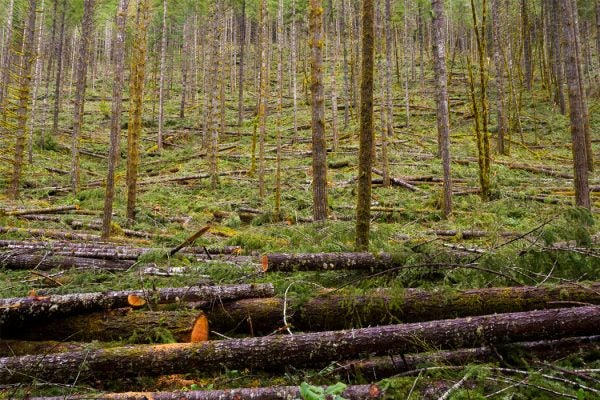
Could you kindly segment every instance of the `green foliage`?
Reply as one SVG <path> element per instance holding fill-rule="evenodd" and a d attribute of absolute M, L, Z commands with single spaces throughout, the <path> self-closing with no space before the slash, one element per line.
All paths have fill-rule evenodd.
<path fill-rule="evenodd" d="M 346 384 L 339 382 L 325 388 L 318 386 L 312 386 L 305 382 L 300 385 L 300 395 L 303 400 L 323 400 L 327 399 L 336 400 L 345 400 L 341 395 L 346 388 Z"/>

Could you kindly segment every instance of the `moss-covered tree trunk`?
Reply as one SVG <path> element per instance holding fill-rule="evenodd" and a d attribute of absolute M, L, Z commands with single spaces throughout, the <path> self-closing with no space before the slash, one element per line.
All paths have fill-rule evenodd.
<path fill-rule="evenodd" d="M 4 40 L 2 52 L 2 63 L 0 66 L 0 105 L 4 104 L 10 79 L 11 50 L 13 39 L 13 24 L 14 4 L 14 0 L 10 0 L 8 7 L 6 10 L 6 23 L 5 30 L 6 34 L 3 38 Z"/>
<path fill-rule="evenodd" d="M 164 113 L 165 91 L 166 60 L 167 40 L 167 15 L 168 9 L 167 4 L 167 0 L 163 0 L 163 12 L 161 36 L 160 59 L 159 88 L 158 132 L 157 145 L 159 150 L 163 150 L 164 122 Z"/>
<path fill-rule="evenodd" d="M 446 21 L 444 9 L 444 0 L 432 0 L 433 22 L 432 30 L 433 36 L 433 47 L 434 67 L 436 82 L 437 123 L 438 131 L 438 146 L 442 161 L 444 183 L 442 197 L 443 213 L 446 218 L 452 213 L 452 189 L 450 165 L 449 116 L 446 65 L 446 58 L 445 45 L 446 39 L 445 31 Z"/>
<path fill-rule="evenodd" d="M 129 226 L 134 223 L 136 211 L 137 183 L 140 154 L 139 153 L 140 141 L 142 130 L 142 122 L 144 93 L 147 37 L 147 29 L 150 18 L 150 9 L 151 5 L 149 0 L 137 0 L 137 8 L 135 37 L 133 41 L 133 49 L 131 59 L 130 90 L 130 104 L 129 109 L 127 163 L 127 206 L 126 215 Z"/>
<path fill-rule="evenodd" d="M 18 68 L 16 76 L 17 80 L 14 84 L 16 88 L 16 107 L 15 112 L 16 120 L 15 137 L 16 139 L 14 152 L 13 167 L 8 196 L 13 199 L 19 198 L 20 190 L 20 178 L 21 178 L 27 133 L 31 83 L 31 69 L 36 57 L 34 46 L 36 17 L 37 13 L 37 0 L 28 0 L 26 6 L 26 13 L 22 27 L 22 44 L 19 52 L 15 53 L 14 57 L 20 56 Z"/>
<path fill-rule="evenodd" d="M 265 154 L 266 126 L 267 119 L 268 87 L 268 53 L 267 49 L 268 43 L 268 38 L 267 9 L 266 0 L 260 0 L 259 5 L 259 28 L 260 32 L 259 37 L 260 67 L 259 92 L 258 120 L 259 130 L 259 158 L 258 163 L 259 197 L 262 199 L 265 195 Z"/>
<path fill-rule="evenodd" d="M 312 121 L 311 125 L 312 131 L 312 168 L 313 178 L 312 182 L 313 200 L 313 217 L 315 221 L 327 220 L 328 210 L 327 187 L 327 153 L 325 136 L 324 105 L 323 62 L 323 57 L 322 53 L 324 45 L 323 26 L 323 9 L 321 0 L 310 0 L 310 22 L 311 74 L 311 109 Z"/>
<path fill-rule="evenodd" d="M 504 42 L 504 18 L 501 14 L 501 0 L 492 0 L 492 29 L 493 51 L 493 58 L 495 66 L 495 75 L 494 80 L 496 88 L 496 108 L 497 130 L 497 150 L 499 154 L 507 155 L 507 150 L 505 146 L 505 138 L 507 135 L 507 117 L 505 109 L 505 84 L 504 80 L 505 68 L 504 58 L 502 57 Z"/>
<path fill-rule="evenodd" d="M 356 249 L 360 251 L 367 250 L 369 245 L 370 217 L 372 175 L 371 171 L 372 165 L 373 131 L 373 90 L 374 56 L 374 4 L 372 0 L 364 0 L 362 10 L 362 65 L 361 88 L 361 106 L 358 177 L 356 237 Z"/>
<path fill-rule="evenodd" d="M 54 96 L 53 115 L 53 128 L 52 132 L 54 137 L 57 137 L 59 126 L 59 116 L 63 77 L 63 66 L 65 34 L 65 17 L 67 10 L 67 1 L 63 0 L 62 5 L 60 24 L 60 31 L 56 48 L 57 66 L 55 80 Z"/>
<path fill-rule="evenodd" d="M 559 0 L 549 0 L 549 4 L 548 8 L 549 18 L 550 49 L 553 81 L 554 85 L 553 96 L 554 103 L 558 105 L 560 111 L 564 116 L 566 113 L 566 106 L 563 87 L 564 85 L 564 78 L 562 56 L 560 40 L 561 34 L 560 24 L 559 20 L 560 6 Z"/>
<path fill-rule="evenodd" d="M 90 48 L 90 41 L 94 32 L 94 12 L 95 0 L 84 0 L 84 11 L 82 21 L 82 30 L 80 46 L 78 50 L 77 58 L 76 81 L 76 88 L 74 100 L 74 109 L 73 128 L 71 138 L 71 190 L 73 194 L 77 194 L 80 183 L 80 177 L 79 158 L 80 134 L 82 129 L 86 87 Z"/>

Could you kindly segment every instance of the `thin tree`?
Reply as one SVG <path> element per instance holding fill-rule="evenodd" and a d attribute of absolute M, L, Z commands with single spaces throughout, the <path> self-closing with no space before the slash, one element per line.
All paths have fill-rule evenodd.
<path fill-rule="evenodd" d="M 498 153 L 502 154 L 506 154 L 505 141 L 505 137 L 507 134 L 507 121 L 505 109 L 504 64 L 502 57 L 502 53 L 503 39 L 500 10 L 500 4 L 501 0 L 492 0 L 492 12 L 493 56 L 495 67 L 495 80 L 497 94 L 496 95 L 497 133 L 497 143 Z"/>
<path fill-rule="evenodd" d="M 259 133 L 259 170 L 258 174 L 259 184 L 259 197 L 262 199 L 265 195 L 265 184 L 264 180 L 265 168 L 264 154 L 265 150 L 266 124 L 267 116 L 266 114 L 268 90 L 268 67 L 267 46 L 268 40 L 267 9 L 265 0 L 260 0 L 259 5 L 259 27 L 260 31 L 259 40 L 260 62 L 259 99 L 258 113 Z"/>
<path fill-rule="evenodd" d="M 283 14 L 283 0 L 279 0 L 277 13 L 277 45 L 278 49 L 277 60 L 277 89 L 278 93 L 277 98 L 277 109 L 276 132 L 276 173 L 275 196 L 275 216 L 278 221 L 281 217 L 281 147 L 282 125 L 283 90 L 283 52 L 284 48 L 283 37 L 283 27 L 284 23 Z"/>
<path fill-rule="evenodd" d="M 35 29 L 37 10 L 37 0 L 28 0 L 26 7 L 26 19 L 23 26 L 22 44 L 20 50 L 13 55 L 15 58 L 19 55 L 19 65 L 17 71 L 17 81 L 15 85 L 17 89 L 16 98 L 17 101 L 15 114 L 17 119 L 16 124 L 16 139 L 13 164 L 13 171 L 9 188 L 9 197 L 13 199 L 18 199 L 19 195 L 20 177 L 21 177 L 26 138 L 31 85 L 31 70 L 36 58 L 34 43 L 35 37 Z M 8 90 L 6 95 L 9 95 Z"/>
<path fill-rule="evenodd" d="M 13 26 L 14 0 L 10 0 L 10 2 L 7 10 L 6 21 L 7 21 L 5 29 L 6 35 L 5 37 L 2 58 L 2 63 L 0 66 L 0 105 L 4 104 L 4 98 L 9 85 L 10 75 L 11 54 L 10 50 L 12 42 L 13 32 Z"/>
<path fill-rule="evenodd" d="M 78 53 L 77 69 L 76 74 L 76 89 L 74 101 L 74 112 L 73 127 L 71 141 L 71 189 L 73 194 L 77 193 L 80 182 L 79 158 L 80 134 L 82 128 L 88 64 L 89 60 L 89 47 L 90 41 L 94 28 L 94 20 L 93 16 L 95 3 L 95 0 L 84 0 L 84 12 L 82 22 L 82 30 L 80 46 Z"/>
<path fill-rule="evenodd" d="M 562 43 L 564 52 L 564 59 L 569 101 L 572 143 L 573 160 L 574 166 L 574 183 L 576 204 L 581 207 L 590 208 L 591 204 L 590 199 L 588 177 L 588 165 L 586 147 L 586 139 L 584 115 L 584 108 L 586 106 L 581 94 L 580 78 L 579 76 L 580 72 L 576 47 L 577 41 L 576 36 L 578 33 L 575 28 L 573 10 L 569 1 L 561 1 L 561 6 L 563 37 Z"/>
<path fill-rule="evenodd" d="M 323 65 L 323 57 L 322 52 L 324 44 L 323 33 L 323 11 L 321 0 L 310 0 L 310 27 L 311 37 L 310 41 L 311 53 L 311 79 L 312 135 L 312 162 L 313 178 L 312 182 L 313 198 L 313 217 L 315 221 L 327 220 L 327 153 L 325 137 L 324 104 Z"/>
<path fill-rule="evenodd" d="M 67 5 L 67 1 L 63 0 L 62 5 L 60 28 L 60 32 L 57 45 L 57 67 L 55 83 L 54 110 L 53 108 L 53 135 L 55 138 L 58 134 L 60 100 L 61 96 L 63 65 L 63 53 L 65 37 L 65 18 Z"/>
<path fill-rule="evenodd" d="M 356 235 L 356 247 L 358 251 L 368 250 L 369 243 L 372 173 L 371 175 L 373 138 L 373 81 L 374 59 L 374 5 L 373 0 L 363 0 L 362 5 L 362 51 L 361 106 L 358 178 Z"/>
<path fill-rule="evenodd" d="M 532 48 L 531 41 L 531 28 L 529 18 L 528 4 L 531 1 L 521 0 L 521 14 L 522 22 L 521 26 L 522 30 L 523 52 L 524 76 L 524 85 L 526 90 L 531 90 L 531 87 L 533 75 Z"/>
<path fill-rule="evenodd" d="M 139 151 L 142 123 L 145 72 L 147 37 L 147 29 L 150 17 L 150 0 L 137 0 L 136 28 L 131 59 L 130 90 L 130 100 L 128 130 L 127 171 L 127 209 L 126 214 L 128 225 L 131 225 L 135 220 L 135 211 L 137 191 L 137 181 L 140 155 Z"/>
<path fill-rule="evenodd" d="M 164 122 L 164 113 L 165 91 L 166 60 L 167 42 L 167 0 L 163 0 L 163 16 L 162 20 L 161 43 L 160 64 L 159 87 L 158 133 L 157 144 L 159 150 L 163 150 Z"/>
<path fill-rule="evenodd" d="M 37 58 L 35 68 L 33 86 L 33 91 L 31 108 L 31 112 L 29 132 L 28 153 L 28 160 L 31 165 L 33 162 L 33 153 L 34 129 L 36 122 L 37 101 L 38 93 L 42 78 L 43 60 L 41 56 L 42 50 L 42 40 L 44 28 L 44 24 L 40 22 L 36 40 L 37 43 L 36 48 Z M 44 22 L 45 8 L 45 0 L 41 1 L 40 21 Z"/>
<path fill-rule="evenodd" d="M 445 44 L 446 40 L 445 33 L 446 21 L 444 9 L 444 0 L 432 0 L 433 24 L 432 28 L 433 38 L 433 46 L 434 68 L 436 83 L 436 91 L 438 138 L 439 151 L 442 159 L 443 175 L 443 213 L 446 218 L 452 213 L 452 188 L 450 168 L 449 116 L 447 83 L 446 60 Z"/>
<path fill-rule="evenodd" d="M 385 117 L 384 121 L 385 125 L 382 129 L 382 161 L 383 183 L 384 187 L 390 187 L 389 165 L 387 143 L 389 138 L 393 138 L 394 134 L 393 119 L 393 108 L 392 87 L 393 83 L 392 76 L 392 50 L 393 44 L 392 23 L 391 0 L 385 0 L 384 31 L 385 29 Z"/>
<path fill-rule="evenodd" d="M 125 32 L 129 0 L 120 0 L 116 18 L 117 29 L 113 47 L 113 82 L 112 107 L 110 140 L 108 172 L 106 184 L 106 191 L 104 203 L 102 230 L 102 239 L 108 239 L 110 235 L 113 205 L 115 190 L 115 172 L 118 161 L 119 155 L 120 119 L 122 110 L 122 99 L 124 79 Z"/>

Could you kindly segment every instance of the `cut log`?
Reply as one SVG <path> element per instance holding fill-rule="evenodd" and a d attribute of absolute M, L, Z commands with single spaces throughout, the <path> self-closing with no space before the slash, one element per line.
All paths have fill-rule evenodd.
<path fill-rule="evenodd" d="M 123 400 L 181 400 L 183 399 L 190 400 L 287 400 L 301 398 L 299 387 L 293 386 L 282 386 L 280 387 L 269 387 L 247 388 L 217 390 L 197 391 L 171 392 L 146 392 L 134 393 L 136 392 L 90 395 L 71 395 L 55 397 L 43 397 L 29 398 L 29 400 L 85 400 L 100 399 Z M 378 386 L 374 385 L 355 385 L 347 386 L 341 396 L 346 399 L 351 400 L 376 399 L 381 398 L 385 391 Z"/>
<path fill-rule="evenodd" d="M 464 239 L 475 239 L 485 237 L 495 236 L 504 237 L 517 237 L 522 235 L 516 232 L 492 232 L 477 230 L 466 230 L 462 231 L 456 230 L 431 230 L 426 233 L 433 235 L 447 237 L 458 237 Z"/>
<path fill-rule="evenodd" d="M 306 334 L 223 340 L 198 343 L 129 346 L 92 351 L 49 354 L 40 362 L 38 356 L 0 358 L 0 383 L 4 384 L 40 380 L 64 383 L 95 380 L 100 381 L 140 376 L 149 376 L 210 370 L 248 368 L 267 370 L 278 369 L 290 365 L 297 367 L 316 366 L 336 360 L 355 358 L 364 353 L 387 354 L 416 352 L 433 348 L 447 349 L 451 348 L 476 347 L 488 342 L 496 345 L 518 341 L 548 340 L 574 336 L 600 335 L 600 306 L 587 306 L 574 308 L 491 315 L 409 324 L 393 325 L 344 331 L 331 331 Z"/>
<path fill-rule="evenodd" d="M 288 299 L 287 309 L 288 317 L 287 323 L 296 329 L 304 331 L 335 330 L 402 322 L 419 322 L 439 319 L 501 313 L 528 311 L 586 304 L 600 304 L 600 282 L 588 285 L 563 285 L 552 287 L 515 287 L 476 289 L 457 291 L 428 291 L 420 289 L 406 289 L 402 291 L 376 290 L 360 295 L 353 293 L 334 292 L 315 297 L 299 305 Z M 268 334 L 284 326 L 283 317 L 284 300 L 277 298 L 262 298 L 260 299 L 245 299 L 233 302 L 215 305 L 213 309 L 207 311 L 213 329 L 223 333 L 232 331 L 247 332 L 251 329 L 256 333 Z"/>
<path fill-rule="evenodd" d="M 90 343 L 78 342 L 67 342 L 47 340 L 41 341 L 2 340 L 0 340 L 0 357 L 24 356 L 24 355 L 72 352 L 103 348 L 109 344 L 106 343 L 94 342 Z"/>
<path fill-rule="evenodd" d="M 600 336 L 589 336 L 531 342 L 521 342 L 489 347 L 474 348 L 418 354 L 394 355 L 375 357 L 365 360 L 358 360 L 341 362 L 342 366 L 335 369 L 330 373 L 333 375 L 342 372 L 355 375 L 367 380 L 378 380 L 401 373 L 429 366 L 444 365 L 465 365 L 473 363 L 486 363 L 502 361 L 509 362 L 522 358 L 529 361 L 535 359 L 552 362 L 574 354 L 584 355 L 600 351 Z"/>
<path fill-rule="evenodd" d="M 12 216 L 36 215 L 45 214 L 51 214 L 62 213 L 68 211 L 75 210 L 80 207 L 76 205 L 68 205 L 70 206 L 52 207 L 50 208 L 32 209 L 16 210 L 6 211 L 6 214 Z"/>
<path fill-rule="evenodd" d="M 74 268 L 91 269 L 96 268 L 111 271 L 124 271 L 131 267 L 134 263 L 133 261 L 100 259 L 81 257 L 77 257 L 62 255 L 38 254 L 25 254 L 14 252 L 5 252 L 0 254 L 0 266 L 8 269 L 19 270 L 29 269 L 48 270 L 55 268 Z"/>
<path fill-rule="evenodd" d="M 43 229 L 30 229 L 0 226 L 0 233 L 15 233 L 37 237 L 44 237 L 56 239 L 61 240 L 69 240 L 88 241 L 92 242 L 96 241 L 100 241 L 100 236 L 91 234 L 83 233 L 77 233 Z"/>
<path fill-rule="evenodd" d="M 33 321 L 19 325 L 14 325 L 9 329 L 4 329 L 0 332 L 2 339 L 39 340 L 54 340 L 58 341 L 67 340 L 87 342 L 96 341 L 115 341 L 128 339 L 138 343 L 149 343 L 156 342 L 155 333 L 168 331 L 176 342 L 190 342 L 190 337 L 195 320 L 203 311 L 193 310 L 165 311 L 134 311 L 129 308 L 118 309 L 70 316 L 46 321 Z"/>
<path fill-rule="evenodd" d="M 392 268 L 400 265 L 390 254 L 384 253 L 375 255 L 367 252 L 353 252 L 349 253 L 326 253 L 304 254 L 275 253 L 263 256 L 262 263 L 264 271 L 283 271 L 288 272 L 297 271 L 320 270 L 333 270 L 356 269 L 376 270 Z"/>
<path fill-rule="evenodd" d="M 394 177 L 390 177 L 390 182 L 391 182 L 393 186 L 400 186 L 405 188 L 413 192 L 420 191 L 420 189 L 413 185 L 400 178 Z M 372 172 L 380 176 L 383 176 L 383 171 L 376 169 L 372 168 Z"/>
<path fill-rule="evenodd" d="M 5 329 L 10 329 L 11 324 L 16 324 L 29 321 L 36 321 L 81 313 L 128 307 L 128 296 L 135 295 L 143 298 L 150 302 L 161 303 L 172 303 L 182 301 L 226 301 L 252 297 L 269 297 L 274 295 L 274 289 L 272 284 L 241 284 L 239 285 L 207 286 L 175 288 L 162 288 L 155 291 L 143 290 L 103 292 L 19 298 L 0 299 L 0 337 Z"/>

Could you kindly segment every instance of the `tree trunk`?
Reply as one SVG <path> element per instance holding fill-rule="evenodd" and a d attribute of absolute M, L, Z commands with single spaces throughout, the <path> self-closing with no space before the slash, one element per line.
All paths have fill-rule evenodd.
<path fill-rule="evenodd" d="M 550 39 L 552 67 L 555 82 L 554 93 L 553 92 L 554 101 L 559 107 L 561 114 L 566 115 L 566 106 L 563 88 L 564 82 L 563 65 L 560 40 L 561 34 L 559 17 L 560 7 L 559 0 L 550 0 L 550 6 L 548 7 L 550 15 L 549 20 L 550 18 Z"/>
<path fill-rule="evenodd" d="M 596 0 L 595 12 L 596 20 L 596 49 L 598 61 L 598 62 L 600 66 L 600 0 Z"/>
<path fill-rule="evenodd" d="M 167 40 L 167 0 L 163 0 L 163 9 L 162 28 L 161 39 L 160 62 L 159 91 L 159 113 L 157 146 L 159 150 L 163 150 L 164 122 L 164 113 L 165 91 L 166 60 Z"/>
<path fill-rule="evenodd" d="M 73 194 L 77 194 L 80 183 L 79 154 L 80 137 L 83 121 L 88 64 L 90 51 L 89 46 L 91 38 L 94 33 L 94 12 L 95 0 L 84 0 L 84 11 L 82 21 L 82 26 L 81 43 L 78 51 L 78 55 L 76 75 L 76 89 L 74 101 L 74 112 L 73 127 L 71 139 L 71 190 Z"/>
<path fill-rule="evenodd" d="M 140 154 L 139 153 L 140 139 L 142 131 L 142 123 L 145 75 L 147 36 L 147 29 L 150 18 L 150 5 L 149 0 L 137 0 L 136 30 L 131 60 L 130 89 L 130 98 L 127 148 L 127 202 L 126 217 L 129 225 L 134 224 L 136 211 L 137 183 Z"/>
<path fill-rule="evenodd" d="M 135 262 L 120 260 L 108 260 L 79 257 L 75 257 L 60 255 L 36 254 L 20 254 L 17 252 L 10 252 L 8 253 L 0 253 L 0 265 L 5 268 L 15 270 L 33 269 L 42 270 L 50 270 L 54 268 L 70 268 L 93 269 L 100 269 L 110 271 L 122 271 L 126 270 L 132 266 Z"/>
<path fill-rule="evenodd" d="M 2 329 L 10 330 L 11 324 L 18 324 L 29 321 L 44 320 L 72 315 L 125 307 L 129 306 L 128 296 L 135 296 L 156 303 L 172 303 L 198 301 L 224 301 L 252 297 L 267 297 L 275 294 L 272 284 L 240 284 L 241 285 L 206 286 L 175 288 L 162 288 L 154 291 L 150 290 L 142 290 L 84 293 L 61 295 L 0 299 L 0 334 Z"/>
<path fill-rule="evenodd" d="M 350 92 L 348 72 L 348 53 L 347 44 L 348 36 L 347 38 L 346 17 L 346 0 L 341 0 L 340 21 L 340 33 L 342 42 L 343 52 L 343 69 L 344 91 L 344 129 L 347 129 L 349 122 L 350 110 L 349 112 L 350 104 Z"/>
<path fill-rule="evenodd" d="M 529 20 L 528 2 L 525 0 L 521 0 L 521 16 L 522 20 L 521 25 L 522 31 L 523 55 L 524 75 L 523 77 L 525 89 L 529 91 L 531 87 L 533 75 L 532 49 L 531 44 L 531 28 Z"/>
<path fill-rule="evenodd" d="M 369 244 L 371 194 L 373 134 L 373 93 L 374 47 L 374 5 L 372 0 L 364 0 L 363 4 L 362 23 L 362 65 L 361 88 L 361 108 L 359 150 L 357 205 L 356 214 L 357 218 L 356 227 L 356 247 L 358 251 L 368 250 Z"/>
<path fill-rule="evenodd" d="M 8 8 L 6 12 L 6 28 L 5 26 L 6 36 L 2 39 L 4 39 L 2 54 L 2 62 L 0 70 L 0 105 L 4 105 L 10 80 L 11 60 L 12 56 L 11 52 L 11 48 L 13 44 L 13 24 L 14 4 L 14 0 L 10 0 Z"/>
<path fill-rule="evenodd" d="M 267 9 L 266 0 L 260 0 L 259 5 L 259 27 L 260 31 L 259 38 L 260 64 L 259 101 L 258 112 L 259 134 L 259 170 L 258 174 L 259 186 L 259 196 L 262 200 L 265 195 L 265 184 L 264 180 L 265 168 L 265 163 L 264 159 L 266 134 L 267 110 L 268 98 L 268 55 L 267 48 L 268 44 L 267 13 Z"/>
<path fill-rule="evenodd" d="M 107 240 L 111 234 L 113 204 L 115 191 L 115 172 L 118 162 L 120 153 L 119 149 L 120 131 L 121 130 L 120 119 L 122 108 L 122 98 L 124 79 L 125 33 L 129 0 L 120 0 L 116 18 L 117 30 L 113 47 L 113 83 L 112 108 L 108 168 L 103 212 L 102 227 L 102 239 Z"/>
<path fill-rule="evenodd" d="M 25 142 L 27 135 L 27 129 L 31 83 L 31 69 L 36 57 L 34 45 L 37 4 L 37 0 L 27 0 L 26 13 L 23 23 L 22 46 L 20 52 L 20 60 L 18 68 L 16 85 L 18 89 L 16 112 L 16 140 L 14 153 L 13 168 L 9 190 L 9 197 L 13 199 L 19 199 L 20 183 L 25 147 Z"/>
<path fill-rule="evenodd" d="M 311 60 L 311 107 L 312 121 L 311 125 L 312 133 L 312 166 L 313 178 L 312 182 L 313 200 L 313 217 L 315 221 L 323 221 L 327 219 L 328 211 L 327 186 L 327 154 L 325 134 L 324 105 L 323 62 L 323 57 L 322 52 L 324 44 L 323 29 L 323 10 L 321 0 L 311 0 L 310 4 Z"/>
<path fill-rule="evenodd" d="M 95 396 L 93 395 L 74 395 L 54 397 L 45 397 L 31 398 L 28 400 L 83 400 L 104 399 L 109 398 L 113 400 L 145 400 L 149 399 L 158 400 L 179 400 L 183 399 L 190 400 L 284 400 L 300 398 L 301 394 L 300 389 L 295 386 L 277 386 L 275 387 L 264 387 L 244 388 L 217 390 L 187 391 L 176 392 L 134 393 L 136 392 L 103 394 Z M 347 386 L 341 395 L 343 399 L 351 400 L 378 399 L 384 394 L 384 390 L 377 385 L 373 384 L 369 385 L 353 385 Z"/>
<path fill-rule="evenodd" d="M 505 109 L 505 98 L 504 75 L 504 70 L 505 66 L 502 54 L 504 42 L 503 37 L 504 28 L 501 22 L 500 4 L 501 0 L 492 0 L 492 18 L 493 56 L 495 67 L 495 81 L 497 93 L 496 97 L 497 141 L 498 153 L 504 155 L 508 154 L 505 147 L 505 136 L 507 136 L 507 121 Z"/>
<path fill-rule="evenodd" d="M 580 82 L 578 60 L 576 48 L 576 34 L 573 15 L 570 1 L 562 1 L 561 5 L 563 36 L 564 61 L 569 98 L 572 144 L 574 171 L 575 198 L 577 206 L 584 207 L 589 209 L 591 205 L 590 200 L 588 178 L 588 165 L 586 147 L 586 140 L 584 114 L 584 109 L 585 105 L 582 96 Z"/>
<path fill-rule="evenodd" d="M 287 365 L 293 365 L 299 368 L 318 365 L 357 356 L 362 353 L 382 354 L 416 352 L 433 347 L 443 349 L 480 345 L 487 342 L 496 345 L 518 341 L 559 339 L 565 337 L 598 334 L 600 330 L 600 306 L 588 306 L 575 308 L 492 315 L 411 324 L 393 325 L 344 331 L 332 331 L 293 335 L 223 340 L 197 343 L 129 346 L 110 349 L 45 355 L 43 363 L 39 363 L 38 356 L 9 357 L 0 359 L 0 382 L 4 384 L 36 380 L 50 380 L 57 383 L 68 383 L 77 378 L 79 382 L 86 381 L 182 373 L 192 370 L 206 371 L 224 368 L 279 369 Z M 87 368 L 80 368 L 83 363 Z"/>
<path fill-rule="evenodd" d="M 60 102 L 62 85 L 63 62 L 64 52 L 65 30 L 65 18 L 67 5 L 67 1 L 63 0 L 62 5 L 60 28 L 60 32 L 58 40 L 56 56 L 57 58 L 57 67 L 55 83 L 55 93 L 53 115 L 53 136 L 58 137 L 58 123 Z"/>
<path fill-rule="evenodd" d="M 242 0 L 239 35 L 239 44 L 240 48 L 239 55 L 238 87 L 238 126 L 240 130 L 239 132 L 240 137 L 244 119 L 244 72 L 246 31 L 246 0 Z"/>
<path fill-rule="evenodd" d="M 446 67 L 445 36 L 446 21 L 443 0 L 432 0 L 433 22 L 433 52 L 437 94 L 436 98 L 437 108 L 438 144 L 442 162 L 444 181 L 442 197 L 443 201 L 443 214 L 446 219 L 452 212 L 452 188 L 450 166 L 449 117 Z"/>
<path fill-rule="evenodd" d="M 37 57 L 35 65 L 32 100 L 31 105 L 31 111 L 29 131 L 28 152 L 28 160 L 30 164 L 33 164 L 33 155 L 34 135 L 37 117 L 37 103 L 39 88 L 42 82 L 43 65 L 44 65 L 42 54 L 42 39 L 44 35 L 44 23 L 39 23 L 39 29 L 36 40 L 36 51 Z M 45 0 L 41 1 L 40 21 L 45 21 Z"/>

